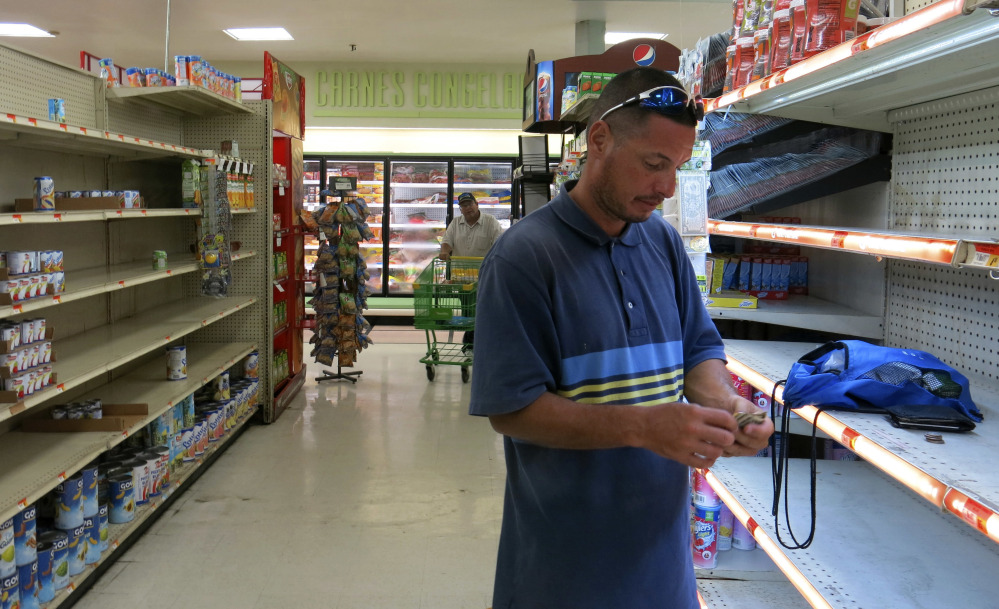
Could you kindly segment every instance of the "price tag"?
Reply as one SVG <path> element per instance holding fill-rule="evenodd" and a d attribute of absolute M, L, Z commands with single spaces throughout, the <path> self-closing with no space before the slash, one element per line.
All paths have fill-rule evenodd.
<path fill-rule="evenodd" d="M 123 438 L 127 438 L 129 434 L 128 430 L 126 430 L 122 432 L 122 436 Z"/>
<path fill-rule="evenodd" d="M 116 550 L 119 546 L 119 544 L 118 540 L 115 540 L 111 542 L 110 546 L 112 550 Z"/>
<path fill-rule="evenodd" d="M 22 221 L 22 216 L 19 214 L 13 214 L 12 219 L 13 223 L 21 223 Z"/>
<path fill-rule="evenodd" d="M 285 189 L 283 185 L 282 185 L 280 186 L 279 187 L 279 196 L 284 196 L 285 194 Z"/>
<path fill-rule="evenodd" d="M 79 129 L 81 134 L 86 135 L 88 134 L 87 129 L 84 127 L 80 127 Z"/>
<path fill-rule="evenodd" d="M 28 506 L 28 502 L 26 497 L 22 499 L 17 503 L 19 509 L 22 510 L 24 509 Z"/>
<path fill-rule="evenodd" d="M 61 295 L 54 295 L 53 298 L 53 302 L 55 302 L 57 304 L 61 304 L 62 300 L 61 299 Z"/>
<path fill-rule="evenodd" d="M 27 119 L 29 124 L 30 124 L 37 127 L 37 119 L 29 117 Z"/>
<path fill-rule="evenodd" d="M 67 586 L 67 593 L 72 593 L 76 588 L 76 584 L 72 582 Z"/>
<path fill-rule="evenodd" d="M 15 304 L 17 305 L 13 305 L 13 310 L 17 313 L 21 313 L 23 310 L 23 305 L 19 304 Z"/>
<path fill-rule="evenodd" d="M 61 222 L 63 218 L 62 215 L 63 214 L 57 213 L 53 215 L 53 220 L 56 222 Z"/>
<path fill-rule="evenodd" d="M 65 481 L 66 477 L 66 476 L 65 472 L 61 472 L 57 477 L 57 479 L 60 483 L 61 482 Z"/>
<path fill-rule="evenodd" d="M 172 269 L 168 269 L 165 271 L 168 276 L 172 275 Z"/>
<path fill-rule="evenodd" d="M 118 281 L 118 283 L 119 287 L 124 288 L 125 286 L 126 285 L 124 280 L 120 280 L 122 281 Z"/>
<path fill-rule="evenodd" d="M 278 291 L 283 293 L 285 291 L 281 284 L 279 282 L 275 281 L 274 284 Z"/>
<path fill-rule="evenodd" d="M 830 244 L 832 248 L 833 247 L 840 248 L 844 247 L 845 240 L 849 235 L 849 233 L 845 231 L 836 231 L 833 236 Z"/>
<path fill-rule="evenodd" d="M 56 386 L 56 393 L 61 393 L 65 391 L 65 387 L 63 383 L 61 383 Z"/>

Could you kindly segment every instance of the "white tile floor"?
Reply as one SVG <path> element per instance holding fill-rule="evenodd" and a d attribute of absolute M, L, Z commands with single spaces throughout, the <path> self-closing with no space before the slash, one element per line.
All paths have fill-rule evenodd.
<path fill-rule="evenodd" d="M 82 598 L 77 609 L 482 609 L 490 605 L 505 474 L 501 441 L 485 420 L 467 415 L 469 385 L 461 383 L 458 366 L 439 366 L 435 383 L 428 382 L 420 360 L 426 344 L 377 344 L 362 353 L 357 367 L 365 372 L 356 386 L 344 381 L 315 384 L 316 363 L 304 390 L 274 425 L 251 427 Z"/>

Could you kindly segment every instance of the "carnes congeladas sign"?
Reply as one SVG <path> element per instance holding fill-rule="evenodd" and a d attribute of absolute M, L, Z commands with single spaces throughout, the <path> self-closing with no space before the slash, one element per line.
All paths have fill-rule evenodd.
<path fill-rule="evenodd" d="M 522 99 L 523 73 L 495 71 L 345 69 L 341 70 L 320 70 L 316 72 L 313 84 L 313 116 L 347 116 L 453 118 L 519 118 Z"/>

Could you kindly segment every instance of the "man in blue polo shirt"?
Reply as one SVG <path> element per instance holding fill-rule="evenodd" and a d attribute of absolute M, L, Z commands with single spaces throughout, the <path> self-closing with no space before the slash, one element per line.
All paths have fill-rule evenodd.
<path fill-rule="evenodd" d="M 493 609 L 694 609 L 698 606 L 690 547 L 688 466 L 709 467 L 721 456 L 749 456 L 763 448 L 774 428 L 770 419 L 739 429 L 732 413 L 760 410 L 736 394 L 725 366 L 723 344 L 702 304 L 694 276 L 678 234 L 654 212 L 663 199 L 673 195 L 676 169 L 689 159 L 702 106 L 690 99 L 675 78 L 656 69 L 638 68 L 614 77 L 601 94 L 587 128 L 588 158 L 579 183 L 569 185 L 547 205 L 513 226 L 496 244 L 481 267 L 476 316 L 477 349 L 470 413 L 487 417 L 504 439 L 507 481 L 493 603 Z"/>

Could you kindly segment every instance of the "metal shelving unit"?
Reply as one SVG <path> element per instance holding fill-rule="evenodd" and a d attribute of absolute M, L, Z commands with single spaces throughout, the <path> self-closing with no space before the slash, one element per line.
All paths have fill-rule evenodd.
<path fill-rule="evenodd" d="M 31 433 L 14 431 L 4 434 L 0 452 L 0 521 L 9 518 L 22 508 L 37 501 L 66 477 L 139 430 L 148 422 L 217 376 L 255 348 L 252 343 L 194 344 L 188 346 L 188 380 L 165 382 L 162 361 L 158 359 L 87 394 L 100 398 L 106 403 L 148 403 L 150 413 L 146 421 L 125 432 Z"/>
<path fill-rule="evenodd" d="M 942 510 L 947 511 L 999 543 L 999 478 L 989 460 L 980 457 L 999 453 L 999 439 L 984 428 L 968 433 L 946 435 L 945 444 L 928 444 L 920 430 L 895 429 L 882 416 L 841 411 L 828 411 L 818 415 L 813 407 L 795 410 L 809 427 L 814 421 L 818 428 L 911 489 L 916 494 Z M 730 370 L 768 394 L 776 381 L 784 378 L 791 366 L 798 358 L 817 346 L 811 343 L 744 341 L 728 340 L 725 345 Z M 987 421 L 999 415 L 999 391 L 992 387 L 972 382 L 972 396 Z M 775 398 L 782 402 L 782 391 L 778 388 Z"/>
<path fill-rule="evenodd" d="M 168 108 L 186 114 L 198 116 L 213 116 L 231 114 L 252 113 L 253 110 L 236 101 L 220 95 L 202 87 L 192 86 L 173 86 L 169 87 L 140 87 L 136 88 L 120 87 L 106 89 L 109 101 L 148 104 Z"/>
<path fill-rule="evenodd" d="M 257 299 L 253 297 L 232 297 L 221 299 L 187 299 L 150 310 L 135 316 L 60 340 L 53 341 L 53 352 L 59 356 L 54 368 L 58 376 L 58 383 L 33 394 L 14 404 L 0 404 L 0 421 L 4 420 L 46 403 L 50 399 L 85 382 L 168 344 L 255 303 Z"/>
<path fill-rule="evenodd" d="M 731 319 L 751 321 L 789 326 L 880 340 L 884 333 L 882 317 L 870 315 L 843 305 L 811 296 L 793 295 L 787 300 L 780 301 L 759 300 L 755 309 L 708 307 L 708 312 L 713 319 Z"/>
<path fill-rule="evenodd" d="M 723 609 L 729 607 L 737 607 L 741 609 L 807 609 L 809 605 L 801 598 L 791 584 L 786 581 L 781 582 L 769 581 L 764 582 L 717 579 L 713 580 L 698 579 L 699 594 L 706 607 L 713 609 Z"/>
<path fill-rule="evenodd" d="M 72 301 L 168 278 L 198 271 L 200 267 L 196 260 L 189 260 L 172 264 L 166 269 L 152 269 L 149 262 L 137 262 L 78 270 L 71 272 L 71 288 L 61 293 L 43 296 L 10 305 L 0 306 L 0 318 L 36 311 Z M 233 261 L 243 260 L 255 255 L 255 251 L 235 252 L 231 257 Z M 182 258 L 189 254 L 168 254 L 168 260 Z"/>
<path fill-rule="evenodd" d="M 740 458 L 718 460 L 707 477 L 736 517 L 743 523 L 812 607 L 832 608 L 885 607 L 937 608 L 942 607 L 980 607 L 999 593 L 999 581 L 994 575 L 999 567 L 999 547 L 952 519 L 941 518 L 938 511 L 920 500 L 865 462 L 819 461 L 817 479 L 817 532 L 809 549 L 789 551 L 778 545 L 770 509 L 772 491 L 769 459 Z M 791 521 L 800 538 L 809 520 L 808 460 L 792 459 L 790 466 L 789 509 Z M 790 540 L 789 533 L 782 523 L 781 538 Z"/>
<path fill-rule="evenodd" d="M 938 99 L 944 96 L 963 94 L 999 85 L 999 71 L 994 60 L 994 49 L 999 37 L 999 23 L 984 9 L 966 15 L 961 12 L 976 5 L 962 0 L 942 0 L 763 79 L 709 101 L 705 110 L 716 111 L 727 109 L 886 132 L 894 131 L 889 113 L 896 109 Z"/>

